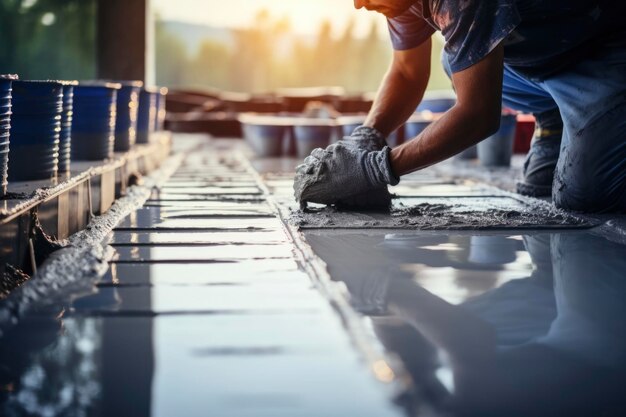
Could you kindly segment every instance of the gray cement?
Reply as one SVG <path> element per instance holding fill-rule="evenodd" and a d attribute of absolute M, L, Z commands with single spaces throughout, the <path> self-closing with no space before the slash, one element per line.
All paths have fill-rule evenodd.
<path fill-rule="evenodd" d="M 581 228 L 593 227 L 594 223 L 555 209 L 542 202 L 524 202 L 505 197 L 498 197 L 487 200 L 481 198 L 480 204 L 476 204 L 476 199 L 440 198 L 422 198 L 423 202 L 411 205 L 404 203 L 395 204 L 389 213 L 380 213 L 343 211 L 333 207 L 329 207 L 311 210 L 303 210 L 293 211 L 289 219 L 290 224 L 302 229 L 326 228 L 331 229 L 349 229 L 372 228 L 395 229 L 450 230 L 527 229 Z"/>

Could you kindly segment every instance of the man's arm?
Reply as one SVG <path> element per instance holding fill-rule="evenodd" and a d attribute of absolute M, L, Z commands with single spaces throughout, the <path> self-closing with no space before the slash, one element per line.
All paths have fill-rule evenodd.
<path fill-rule="evenodd" d="M 376 99 L 364 125 L 375 128 L 386 136 L 393 132 L 407 120 L 421 101 L 429 80 L 431 55 L 431 40 L 430 38 L 419 46 L 410 50 L 394 51 L 392 64 L 383 81 L 377 95 Z"/>
<path fill-rule="evenodd" d="M 429 166 L 446 159 L 477 143 L 495 132 L 499 127 L 501 111 L 503 68 L 503 48 L 500 44 L 483 59 L 469 68 L 454 74 L 452 78 L 457 95 L 457 104 L 440 119 L 434 122 L 416 138 L 392 150 L 390 154 L 391 167 L 397 177 Z"/>

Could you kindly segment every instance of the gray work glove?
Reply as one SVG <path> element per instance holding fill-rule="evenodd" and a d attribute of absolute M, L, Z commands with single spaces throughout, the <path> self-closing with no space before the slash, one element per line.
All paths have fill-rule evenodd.
<path fill-rule="evenodd" d="M 337 205 L 341 207 L 353 209 L 388 209 L 391 204 L 391 196 L 386 185 L 377 189 L 369 190 L 364 193 L 352 196 L 338 201 Z M 349 146 L 368 151 L 381 151 L 387 144 L 383 134 L 374 128 L 366 126 L 359 126 L 353 131 L 351 135 L 343 138 L 341 142 Z"/>
<path fill-rule="evenodd" d="M 302 204 L 308 202 L 331 205 L 339 202 L 343 199 L 391 185 L 395 185 L 400 181 L 393 173 L 390 166 L 389 156 L 390 148 L 386 147 L 379 151 L 369 152 L 340 142 L 329 146 L 325 149 L 317 148 L 296 169 L 296 175 L 294 183 L 294 192 L 296 200 Z"/>
<path fill-rule="evenodd" d="M 354 146 L 360 149 L 368 151 L 381 151 L 387 144 L 385 138 L 379 131 L 373 128 L 365 126 L 359 126 L 353 131 L 351 135 L 343 138 L 342 142 L 350 146 Z"/>

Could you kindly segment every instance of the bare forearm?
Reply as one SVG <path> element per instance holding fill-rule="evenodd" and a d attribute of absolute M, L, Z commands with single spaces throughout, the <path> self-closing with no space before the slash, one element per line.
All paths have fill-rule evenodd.
<path fill-rule="evenodd" d="M 396 176 L 400 176 L 429 166 L 446 159 L 475 144 L 496 131 L 499 127 L 501 111 L 503 67 L 503 45 L 497 45 L 485 58 L 467 69 L 453 74 L 452 78 L 457 92 L 457 104 L 440 119 L 432 124 L 416 138 L 391 151 L 391 166 Z"/>
<path fill-rule="evenodd" d="M 376 129 L 386 136 L 393 132 L 405 122 L 411 115 L 421 101 L 425 90 L 426 85 L 421 88 L 406 78 L 400 73 L 391 69 L 386 75 L 380 88 L 376 99 L 366 120 L 365 125 Z"/>
<path fill-rule="evenodd" d="M 492 133 L 497 127 L 498 120 L 494 120 L 490 114 L 482 114 L 478 111 L 466 110 L 459 106 L 450 109 L 441 119 L 434 122 L 416 138 L 396 148 L 391 151 L 391 163 L 394 173 L 399 176 L 424 168 L 442 161 L 477 143 Z"/>
<path fill-rule="evenodd" d="M 405 122 L 414 111 L 422 99 L 428 83 L 430 75 L 431 40 L 429 39 L 418 47 L 404 51 L 395 51 L 392 64 L 382 83 L 375 101 L 364 125 L 377 129 L 386 136 L 393 132 Z"/>

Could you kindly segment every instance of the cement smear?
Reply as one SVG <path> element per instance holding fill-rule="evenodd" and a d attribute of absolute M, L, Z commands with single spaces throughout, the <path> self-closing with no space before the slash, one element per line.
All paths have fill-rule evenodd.
<path fill-rule="evenodd" d="M 468 206 L 464 206 L 460 204 L 439 204 L 424 203 L 406 207 L 394 207 L 390 213 L 374 213 L 342 211 L 333 207 L 328 207 L 316 210 L 304 210 L 292 211 L 289 220 L 291 224 L 302 229 L 314 229 L 318 228 L 341 229 L 375 228 L 396 229 L 447 230 L 519 229 L 578 228 L 592 227 L 593 223 L 568 214 L 540 203 L 529 203 L 521 205 L 522 209 L 516 209 L 496 208 L 484 210 L 473 210 Z"/>

